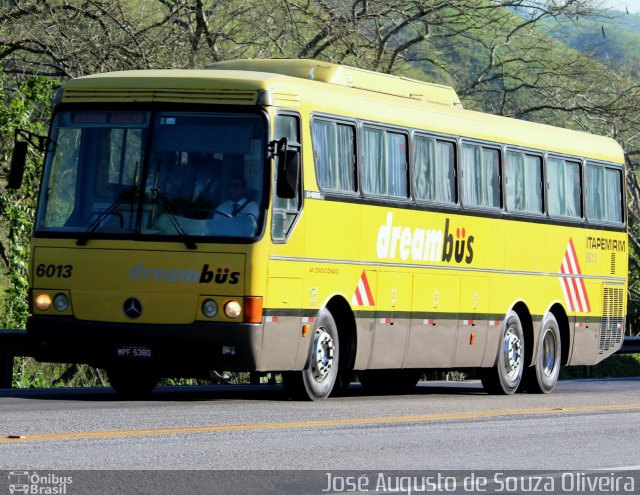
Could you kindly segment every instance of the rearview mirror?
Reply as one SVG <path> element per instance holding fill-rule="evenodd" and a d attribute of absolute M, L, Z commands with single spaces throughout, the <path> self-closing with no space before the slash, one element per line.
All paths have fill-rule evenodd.
<path fill-rule="evenodd" d="M 28 143 L 25 141 L 17 141 L 16 139 L 11 161 L 10 169 L 8 177 L 8 189 L 18 190 L 21 186 L 24 174 L 26 163 L 26 159 L 28 148 Z"/>
<path fill-rule="evenodd" d="M 286 138 L 282 138 L 277 143 L 276 157 L 277 161 L 277 175 L 276 192 L 279 197 L 287 199 L 295 198 L 300 176 L 300 150 L 289 145 Z"/>

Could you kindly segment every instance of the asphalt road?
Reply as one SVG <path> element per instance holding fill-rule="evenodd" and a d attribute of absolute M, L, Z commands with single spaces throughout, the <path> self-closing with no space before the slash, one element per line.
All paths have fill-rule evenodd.
<path fill-rule="evenodd" d="M 610 380 L 562 381 L 551 395 L 488 396 L 477 382 L 420 382 L 414 394 L 398 396 L 366 396 L 358 386 L 352 386 L 347 396 L 315 402 L 288 401 L 279 386 L 216 386 L 196 388 L 159 388 L 148 401 L 122 402 L 108 389 L 10 390 L 0 391 L 0 469 L 9 470 L 316 470 L 541 470 L 546 471 L 640 469 L 640 379 Z"/>

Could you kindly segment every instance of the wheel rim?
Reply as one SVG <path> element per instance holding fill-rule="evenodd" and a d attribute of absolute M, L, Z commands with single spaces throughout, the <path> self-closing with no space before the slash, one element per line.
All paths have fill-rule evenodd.
<path fill-rule="evenodd" d="M 555 367 L 557 356 L 556 352 L 557 346 L 555 335 L 551 330 L 547 329 L 543 337 L 542 348 L 542 363 L 543 371 L 546 376 L 551 376 Z"/>
<path fill-rule="evenodd" d="M 520 372 L 522 364 L 522 342 L 518 334 L 512 326 L 506 331 L 503 345 L 504 365 L 506 374 L 510 379 L 517 377 Z"/>
<path fill-rule="evenodd" d="M 315 380 L 319 382 L 323 381 L 327 376 L 331 370 L 333 365 L 335 345 L 332 337 L 322 326 L 315 331 L 313 346 L 313 351 L 311 367 L 312 374 Z"/>

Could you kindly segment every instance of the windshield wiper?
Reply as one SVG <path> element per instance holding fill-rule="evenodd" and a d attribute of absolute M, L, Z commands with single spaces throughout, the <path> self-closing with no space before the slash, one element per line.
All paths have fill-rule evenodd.
<path fill-rule="evenodd" d="M 88 240 L 93 232 L 96 231 L 105 218 L 114 214 L 118 215 L 120 219 L 120 227 L 123 227 L 123 216 L 118 212 L 116 210 L 124 201 L 135 198 L 134 192 L 135 192 L 134 186 L 121 191 L 119 195 L 109 207 L 99 213 L 94 221 L 90 225 L 88 229 L 80 235 L 76 241 L 77 246 L 82 246 L 86 245 Z"/>
<path fill-rule="evenodd" d="M 189 249 L 193 250 L 197 249 L 197 245 L 189 239 L 189 237 L 180 223 L 172 209 L 170 203 L 165 196 L 155 184 L 151 189 L 154 198 L 158 198 L 165 209 L 165 210 L 170 221 L 185 245 Z"/>

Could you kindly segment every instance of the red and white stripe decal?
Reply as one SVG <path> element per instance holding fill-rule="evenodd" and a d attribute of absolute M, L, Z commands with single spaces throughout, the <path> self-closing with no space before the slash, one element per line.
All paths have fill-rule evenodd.
<path fill-rule="evenodd" d="M 271 323 L 269 322 L 277 323 L 278 321 L 278 316 L 266 316 L 265 318 L 265 322 Z"/>
<path fill-rule="evenodd" d="M 315 321 L 315 317 L 302 317 L 302 323 L 314 323 Z"/>
<path fill-rule="evenodd" d="M 436 325 L 436 321 L 433 319 L 424 319 L 423 321 L 423 325 Z"/>
<path fill-rule="evenodd" d="M 358 306 L 374 306 L 374 301 L 370 287 L 366 276 L 366 272 L 363 271 L 354 293 L 352 297 L 352 304 Z"/>
<path fill-rule="evenodd" d="M 474 320 L 462 320 L 463 327 L 464 326 L 473 326 L 475 325 Z"/>
<path fill-rule="evenodd" d="M 575 278 L 574 275 L 581 275 L 581 271 L 573 242 L 571 238 L 570 239 L 560 267 L 560 271 L 564 276 L 559 277 L 566 304 L 572 312 L 585 313 L 591 312 L 589 300 L 584 281 L 582 278 Z"/>
<path fill-rule="evenodd" d="M 501 320 L 490 320 L 489 323 L 490 326 L 500 326 L 502 322 Z"/>
<path fill-rule="evenodd" d="M 389 325 L 393 323 L 393 319 L 391 318 L 381 318 L 383 319 L 379 319 L 379 323 L 382 324 L 387 324 Z"/>

